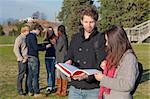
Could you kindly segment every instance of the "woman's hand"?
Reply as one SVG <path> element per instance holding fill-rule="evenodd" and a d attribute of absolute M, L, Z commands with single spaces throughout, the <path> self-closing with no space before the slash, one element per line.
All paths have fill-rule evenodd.
<path fill-rule="evenodd" d="M 101 62 L 100 67 L 104 70 L 105 67 L 107 62 L 106 60 L 105 60 Z"/>
<path fill-rule="evenodd" d="M 103 75 L 101 71 L 98 73 L 94 74 L 95 79 L 99 81 L 101 81 L 101 80 L 103 77 Z"/>
<path fill-rule="evenodd" d="M 51 44 L 47 44 L 46 47 L 46 48 L 50 48 L 51 46 Z"/>

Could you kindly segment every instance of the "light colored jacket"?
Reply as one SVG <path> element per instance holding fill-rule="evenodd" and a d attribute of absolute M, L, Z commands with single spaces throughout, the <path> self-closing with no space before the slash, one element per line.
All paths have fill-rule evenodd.
<path fill-rule="evenodd" d="M 129 93 L 133 90 L 135 83 L 135 82 L 139 74 L 138 68 L 138 64 L 137 60 L 135 56 L 132 52 L 131 50 L 127 50 L 124 54 L 115 73 L 114 78 L 110 78 L 106 76 L 103 77 L 100 83 L 101 86 L 107 87 L 111 89 L 110 94 L 108 95 L 104 93 L 104 99 L 131 99 L 133 98 L 131 94 Z"/>
<path fill-rule="evenodd" d="M 24 34 L 21 34 L 16 38 L 15 42 L 13 51 L 14 51 L 16 58 L 17 56 L 17 61 L 24 61 L 22 60 L 27 59 L 27 46 L 25 41 L 26 37 Z"/>

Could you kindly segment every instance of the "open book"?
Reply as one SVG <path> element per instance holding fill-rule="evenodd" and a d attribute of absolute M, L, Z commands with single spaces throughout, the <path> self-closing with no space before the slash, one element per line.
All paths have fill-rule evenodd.
<path fill-rule="evenodd" d="M 64 63 L 59 63 L 54 66 L 66 75 L 66 76 L 71 77 L 75 75 L 78 75 L 82 73 L 86 73 L 87 75 L 91 75 L 99 72 L 99 70 L 95 69 L 80 69 L 72 65 L 71 65 Z"/>

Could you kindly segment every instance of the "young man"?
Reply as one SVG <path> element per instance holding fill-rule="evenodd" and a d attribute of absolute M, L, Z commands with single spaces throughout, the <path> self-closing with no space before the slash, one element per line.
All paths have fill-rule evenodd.
<path fill-rule="evenodd" d="M 14 46 L 14 52 L 17 58 L 18 64 L 18 71 L 17 86 L 18 94 L 20 95 L 24 95 L 22 86 L 23 82 L 24 75 L 26 74 L 25 87 L 26 89 L 25 90 L 27 94 L 27 50 L 26 41 L 25 43 L 26 36 L 29 32 L 29 26 L 26 25 L 22 27 L 21 30 L 21 34 L 16 38 Z"/>
<path fill-rule="evenodd" d="M 67 56 L 66 63 L 71 64 L 73 64 L 79 68 L 84 69 L 92 68 L 99 69 L 100 69 L 99 66 L 102 60 L 105 58 L 106 54 L 104 50 L 105 44 L 104 34 L 98 32 L 96 26 L 96 22 L 98 19 L 98 15 L 97 11 L 93 8 L 85 8 L 81 13 L 81 17 L 80 17 L 83 28 L 80 29 L 80 32 L 75 34 L 72 39 L 70 45 Z M 73 77 L 71 80 L 71 84 L 69 92 L 69 99 L 96 99 L 98 98 L 99 86 L 99 82 L 96 81 L 94 77 L 94 75 L 88 76 L 85 74 L 83 73 L 77 76 L 73 76 Z"/>
<path fill-rule="evenodd" d="M 37 37 L 36 37 L 43 29 L 41 25 L 37 24 L 33 24 L 30 28 L 31 31 L 30 32 L 27 36 L 26 43 L 27 43 L 28 53 L 28 86 L 29 96 L 35 95 L 33 96 L 36 97 L 41 96 L 39 86 L 39 74 L 40 64 L 38 54 L 39 56 L 38 51 L 38 50 L 42 49 L 38 46 L 37 41 Z"/>

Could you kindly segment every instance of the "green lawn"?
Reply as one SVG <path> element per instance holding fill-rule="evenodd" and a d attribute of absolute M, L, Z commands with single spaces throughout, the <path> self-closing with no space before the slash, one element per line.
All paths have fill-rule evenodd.
<path fill-rule="evenodd" d="M 0 36 L 0 44 L 14 44 L 15 40 L 16 37 L 14 36 Z"/>
<path fill-rule="evenodd" d="M 17 36 L 0 36 L 0 44 L 14 44 L 16 37 Z M 42 37 L 38 37 L 38 41 L 41 42 L 42 42 L 43 38 Z"/>
<path fill-rule="evenodd" d="M 1 45 L 0 50 L 0 99 L 22 99 L 22 97 L 21 97 L 17 95 L 16 86 L 16 81 L 18 69 L 17 65 L 16 58 L 13 53 L 13 47 L 2 47 Z M 150 45 L 148 44 L 134 44 L 133 47 L 136 53 L 139 60 L 143 65 L 144 71 L 142 79 L 142 82 L 139 86 L 135 94 L 134 95 L 134 99 L 150 99 L 150 88 L 149 90 L 150 82 L 148 79 L 149 79 L 150 69 L 150 63 L 149 65 L 150 58 L 150 54 L 149 49 L 150 51 Z M 42 51 L 40 54 L 41 67 L 40 68 L 40 88 L 42 88 L 41 92 L 44 93 L 46 85 L 46 71 L 44 63 L 44 54 Z M 37 98 L 40 99 L 46 98 L 51 99 L 67 99 L 67 97 L 55 97 L 54 95 L 50 95 L 47 97 L 43 96 L 42 98 Z M 32 99 L 32 97 L 26 96 L 23 98 L 27 99 Z"/>

